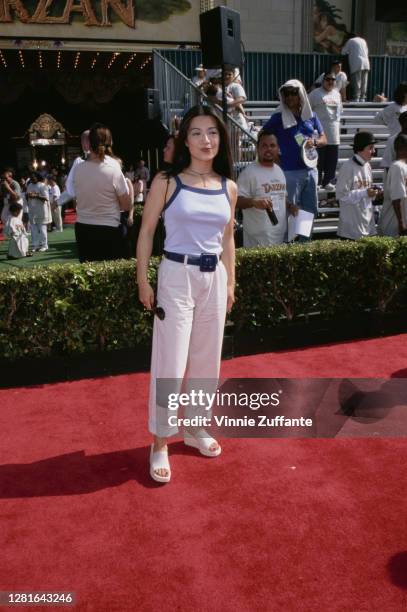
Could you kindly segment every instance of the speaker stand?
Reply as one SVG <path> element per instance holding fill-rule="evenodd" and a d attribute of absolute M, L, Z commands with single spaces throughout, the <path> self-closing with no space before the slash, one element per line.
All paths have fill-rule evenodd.
<path fill-rule="evenodd" d="M 222 64 L 222 103 L 223 119 L 225 123 L 226 126 L 227 124 L 227 117 L 228 113 L 227 104 L 227 100 L 225 82 L 225 72 L 226 68 L 225 64 Z"/>

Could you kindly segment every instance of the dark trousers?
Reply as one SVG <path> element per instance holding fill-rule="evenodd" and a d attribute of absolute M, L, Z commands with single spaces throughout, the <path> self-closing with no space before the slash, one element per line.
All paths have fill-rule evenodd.
<path fill-rule="evenodd" d="M 335 177 L 337 163 L 338 161 L 339 145 L 326 145 L 319 148 L 318 151 L 318 184 L 325 186 L 332 181 Z"/>
<path fill-rule="evenodd" d="M 129 212 L 121 212 L 121 221 L 122 249 L 122 257 L 127 259 L 136 257 L 136 245 L 137 241 L 136 234 L 136 229 L 134 225 L 128 226 L 127 221 L 129 217 Z"/>
<path fill-rule="evenodd" d="M 85 224 L 77 222 L 75 225 L 75 234 L 78 251 L 79 260 L 81 263 L 89 261 L 98 261 L 119 259 L 122 255 L 122 241 L 120 227 L 103 226 L 97 225 Z"/>

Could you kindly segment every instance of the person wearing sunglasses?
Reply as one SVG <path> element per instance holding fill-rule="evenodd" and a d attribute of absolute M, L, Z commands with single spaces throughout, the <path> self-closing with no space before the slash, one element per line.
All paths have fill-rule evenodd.
<path fill-rule="evenodd" d="M 340 92 L 335 88 L 336 79 L 335 74 L 329 72 L 324 74 L 323 81 L 321 87 L 313 90 L 309 95 L 309 100 L 312 108 L 317 114 L 323 127 L 327 140 L 327 144 L 319 148 L 318 157 L 318 184 L 328 191 L 335 191 L 333 183 L 335 176 L 339 150 L 340 138 L 340 121 L 342 110 L 342 104 Z"/>
<path fill-rule="evenodd" d="M 334 74 L 335 78 L 335 87 L 339 92 L 341 94 L 342 102 L 346 102 L 346 88 L 349 83 L 346 73 L 342 71 L 342 64 L 340 60 L 334 60 L 331 64 L 329 72 Z M 316 88 L 321 86 L 324 80 L 325 72 L 320 74 L 313 85 L 312 89 L 316 89 Z"/>
<path fill-rule="evenodd" d="M 280 106 L 263 127 L 268 132 L 273 134 L 277 137 L 281 156 L 281 167 L 286 177 L 288 201 L 301 209 L 316 215 L 317 211 L 317 194 L 318 172 L 314 164 L 306 164 L 303 155 L 303 150 L 326 145 L 326 137 L 318 116 L 313 112 L 303 84 L 295 79 L 291 79 L 282 85 L 279 90 Z M 300 242 L 308 239 L 300 236 Z"/>

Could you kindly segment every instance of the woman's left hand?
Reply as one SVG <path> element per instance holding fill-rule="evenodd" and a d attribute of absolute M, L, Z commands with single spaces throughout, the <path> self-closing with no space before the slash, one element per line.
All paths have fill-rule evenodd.
<path fill-rule="evenodd" d="M 227 312 L 230 313 L 234 304 L 235 300 L 235 296 L 234 287 L 230 286 L 228 286 L 227 289 Z"/>

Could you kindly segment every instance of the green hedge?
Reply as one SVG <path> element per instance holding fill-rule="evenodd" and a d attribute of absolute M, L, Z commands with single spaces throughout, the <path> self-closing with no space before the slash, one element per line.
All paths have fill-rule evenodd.
<path fill-rule="evenodd" d="M 306 244 L 283 245 L 269 249 L 238 249 L 237 254 L 237 277 L 236 306 L 231 317 L 238 329 L 253 326 L 265 327 L 278 324 L 283 320 L 293 320 L 307 314 L 318 313 L 324 318 L 332 318 L 337 315 L 363 311 L 367 309 L 384 312 L 390 308 L 400 306 L 397 302 L 401 287 L 405 287 L 407 276 L 407 239 L 370 238 L 357 241 L 322 240 Z"/>
<path fill-rule="evenodd" d="M 147 340 L 150 335 L 152 315 L 144 311 L 138 300 L 135 276 L 135 260 L 91 264 L 59 265 L 17 271 L 0 274 L 0 357 L 17 358 L 25 355 L 40 356 L 130 347 Z M 155 284 L 157 261 L 153 261 L 150 271 L 151 282 Z"/>
<path fill-rule="evenodd" d="M 369 309 L 383 312 L 401 308 L 400 289 L 406 286 L 407 270 L 407 239 L 376 238 L 355 242 L 319 241 L 304 245 L 292 245 L 264 249 L 238 250 L 236 270 L 236 303 L 231 315 L 236 330 L 278 325 L 287 321 L 297 320 L 312 313 L 319 313 L 321 317 L 331 319 L 343 313 L 360 313 Z M 144 311 L 138 300 L 135 279 L 135 261 L 131 260 L 90 264 L 60 265 L 0 273 L 0 358 L 14 359 L 26 355 L 33 357 L 133 347 L 147 342 L 151 334 L 152 315 Z M 155 283 L 158 260 L 153 258 L 150 270 L 151 283 Z"/>

